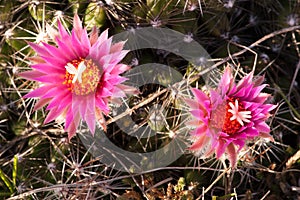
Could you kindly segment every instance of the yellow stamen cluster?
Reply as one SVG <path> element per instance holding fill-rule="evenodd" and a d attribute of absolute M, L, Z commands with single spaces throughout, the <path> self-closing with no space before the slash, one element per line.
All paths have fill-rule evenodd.
<path fill-rule="evenodd" d="M 100 80 L 100 71 L 97 65 L 91 60 L 88 60 L 81 59 L 77 60 L 74 60 L 66 64 L 70 67 L 74 67 L 75 72 L 68 71 L 69 67 L 66 67 L 65 79 L 63 83 L 63 84 L 68 85 L 67 86 L 71 92 L 77 95 L 86 95 L 96 91 L 94 90 L 96 90 Z M 79 70 L 79 65 L 84 66 L 84 70 L 80 69 Z M 79 77 L 77 79 L 75 76 Z M 75 80 L 74 77 L 76 78 Z"/>
<path fill-rule="evenodd" d="M 241 127 L 245 125 L 245 123 L 246 123 L 250 122 L 249 118 L 251 118 L 251 112 L 246 110 L 241 103 L 239 103 L 237 99 L 229 98 L 227 101 L 222 104 L 218 105 L 218 107 L 212 113 L 210 125 L 213 127 L 218 129 L 230 135 L 237 133 Z M 238 113 L 233 113 L 232 106 L 235 103 L 236 108 L 234 109 L 238 111 Z M 239 114 L 239 116 L 236 115 Z"/>

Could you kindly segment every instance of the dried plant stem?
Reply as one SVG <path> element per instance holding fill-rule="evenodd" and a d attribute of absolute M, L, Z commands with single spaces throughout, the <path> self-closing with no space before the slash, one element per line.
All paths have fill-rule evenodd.
<path fill-rule="evenodd" d="M 232 187 L 232 183 L 234 176 L 234 170 L 228 170 L 226 174 L 225 181 L 225 196 L 231 196 L 232 192 L 231 193 Z"/>
<path fill-rule="evenodd" d="M 202 71 L 204 75 L 206 73 L 207 73 L 212 70 L 221 65 L 225 63 L 231 59 L 243 54 L 249 50 L 250 49 L 271 38 L 276 37 L 274 36 L 278 35 L 294 31 L 300 29 L 300 26 L 292 26 L 294 27 L 290 27 L 279 30 L 266 35 L 260 39 L 250 45 L 246 48 L 227 57 L 220 61 L 216 63 L 210 67 Z M 196 77 L 199 78 L 199 76 Z"/>
<path fill-rule="evenodd" d="M 0 152 L 0 157 L 9 149 L 14 146 L 17 142 L 21 141 L 36 135 L 39 134 L 39 133 L 30 128 L 31 129 L 28 129 L 24 130 L 21 134 L 21 136 L 17 137 L 10 141 L 8 143 L 1 147 Z"/>
<path fill-rule="evenodd" d="M 135 110 L 145 105 L 146 105 L 151 102 L 162 94 L 166 93 L 166 92 L 170 89 L 166 88 L 162 90 L 153 94 L 150 94 L 145 100 L 141 102 L 137 105 L 133 107 L 128 109 L 121 114 L 120 114 L 117 116 L 108 120 L 107 123 L 108 124 L 112 123 L 124 117 L 129 114 L 133 113 L 134 111 Z"/>
<path fill-rule="evenodd" d="M 287 169 L 291 168 L 294 163 L 298 160 L 300 159 L 300 150 L 298 150 L 297 153 L 296 153 L 291 157 L 290 157 L 286 163 L 286 169 Z"/>
<path fill-rule="evenodd" d="M 298 74 L 299 72 L 300 66 L 300 59 L 299 61 L 297 65 L 296 69 L 294 73 L 293 79 L 292 79 L 288 94 L 287 95 L 289 98 L 291 94 L 294 87 L 295 82 Z M 299 60 L 300 58 L 300 56 L 299 54 Z"/>
<path fill-rule="evenodd" d="M 270 190 L 268 190 L 268 192 L 259 200 L 264 200 L 268 195 L 270 192 Z"/>
<path fill-rule="evenodd" d="M 204 192 L 195 200 L 200 200 L 204 195 L 206 193 L 221 179 L 224 175 L 230 171 L 230 168 L 228 168 L 224 170 L 223 173 L 222 173 L 213 181 L 209 187 L 204 190 Z"/>

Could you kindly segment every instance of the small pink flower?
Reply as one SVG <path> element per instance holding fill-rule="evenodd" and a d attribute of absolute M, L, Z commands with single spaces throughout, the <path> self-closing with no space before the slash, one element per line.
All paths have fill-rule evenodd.
<path fill-rule="evenodd" d="M 48 104 L 47 109 L 49 112 L 44 122 L 47 123 L 61 116 L 65 117 L 65 129 L 68 133 L 69 139 L 74 136 L 81 119 L 86 122 L 92 134 L 95 132 L 96 121 L 97 119 L 105 131 L 106 126 L 103 114 L 107 115 L 110 110 L 108 104 L 114 98 L 124 97 L 126 93 L 135 93 L 133 88 L 120 84 L 127 79 L 120 76 L 120 74 L 128 70 L 129 66 L 118 63 L 124 58 L 128 51 L 123 50 L 124 42 L 112 44 L 112 38 L 108 38 L 108 30 L 104 31 L 98 38 L 98 32 L 95 27 L 88 37 L 86 29 L 82 27 L 79 17 L 75 14 L 73 24 L 73 29 L 70 34 L 66 30 L 58 20 L 58 32 L 54 33 L 55 37 L 54 41 L 55 45 L 51 45 L 43 42 L 39 44 L 31 43 L 28 44 L 38 53 L 36 57 L 30 58 L 33 62 L 32 66 L 33 70 L 24 72 L 19 75 L 27 79 L 40 82 L 40 87 L 24 96 L 30 98 L 38 97 L 39 101 L 35 104 L 35 109 L 39 109 Z"/>
<path fill-rule="evenodd" d="M 191 120 L 189 124 L 197 127 L 191 133 L 194 142 L 190 148 L 193 151 L 206 157 L 209 156 L 215 152 L 218 159 L 226 152 L 230 161 L 232 167 L 236 166 L 238 152 L 244 147 L 246 140 L 258 137 L 269 138 L 272 142 L 273 138 L 269 133 L 270 132 L 270 128 L 265 122 L 271 114 L 268 113 L 278 105 L 266 104 L 266 101 L 270 95 L 261 92 L 266 86 L 266 84 L 262 84 L 264 77 L 259 77 L 253 80 L 253 72 L 244 77 L 236 84 L 232 75 L 231 68 L 227 67 L 221 79 L 217 89 L 210 91 L 208 95 L 197 89 L 191 89 L 195 97 L 195 100 L 189 99 L 185 100 L 191 109 L 191 113 L 195 119 Z"/>

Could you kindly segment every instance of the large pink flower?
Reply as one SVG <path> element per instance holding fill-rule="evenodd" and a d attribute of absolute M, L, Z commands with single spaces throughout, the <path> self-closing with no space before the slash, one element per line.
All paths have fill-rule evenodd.
<path fill-rule="evenodd" d="M 81 119 L 86 122 L 92 134 L 95 132 L 96 120 L 98 120 L 101 126 L 105 129 L 105 123 L 103 114 L 107 115 L 109 112 L 109 108 L 108 104 L 113 98 L 124 97 L 126 93 L 134 92 L 134 89 L 121 84 L 121 83 L 127 80 L 119 75 L 129 69 L 129 66 L 119 63 L 129 51 L 123 50 L 124 42 L 112 44 L 112 38 L 108 38 L 108 30 L 104 31 L 98 38 L 98 33 L 95 27 L 88 37 L 86 29 L 82 27 L 79 17 L 75 14 L 73 24 L 73 29 L 70 34 L 68 32 L 58 20 L 58 32 L 56 32 L 54 41 L 55 45 L 51 45 L 43 42 L 41 44 L 29 43 L 32 48 L 36 51 L 38 55 L 32 58 L 33 64 L 32 66 L 33 70 L 24 72 L 19 75 L 25 78 L 40 82 L 40 87 L 24 96 L 27 98 L 39 97 L 40 99 L 35 106 L 35 109 L 39 109 L 48 104 L 47 109 L 49 112 L 44 123 L 47 123 L 61 116 L 65 116 L 65 129 L 68 133 L 69 138 L 74 136 Z"/>
<path fill-rule="evenodd" d="M 230 161 L 232 167 L 235 167 L 237 159 L 237 154 L 244 146 L 246 140 L 258 137 L 273 139 L 269 133 L 271 128 L 265 122 L 270 115 L 269 112 L 274 109 L 277 105 L 270 104 L 266 104 L 266 101 L 270 95 L 261 92 L 266 86 L 266 84 L 262 84 L 264 77 L 258 77 L 253 81 L 253 72 L 244 77 L 236 84 L 232 75 L 231 68 L 227 67 L 221 79 L 217 89 L 211 90 L 208 95 L 197 89 L 191 89 L 195 97 L 195 100 L 187 99 L 187 103 L 191 108 L 191 113 L 195 118 L 188 123 L 197 127 L 191 133 L 194 142 L 190 148 L 192 150 L 200 154 L 204 157 L 210 156 L 214 151 L 218 159 L 226 152 Z"/>

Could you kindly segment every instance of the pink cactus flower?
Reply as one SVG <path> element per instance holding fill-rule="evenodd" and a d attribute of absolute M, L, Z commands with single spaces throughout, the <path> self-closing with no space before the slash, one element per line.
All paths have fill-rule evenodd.
<path fill-rule="evenodd" d="M 219 158 L 225 153 L 229 159 L 232 168 L 236 166 L 238 152 L 244 147 L 246 140 L 253 139 L 257 137 L 267 138 L 273 141 L 270 131 L 270 127 L 265 122 L 270 115 L 269 112 L 273 110 L 278 105 L 268 104 L 266 102 L 270 94 L 260 92 L 268 85 L 261 83 L 265 80 L 263 76 L 257 77 L 254 81 L 253 72 L 244 77 L 236 84 L 232 74 L 231 68 L 227 66 L 218 86 L 215 90 L 210 90 L 208 95 L 198 89 L 192 89 L 195 99 L 187 99 L 186 102 L 190 107 L 192 116 L 195 118 L 187 123 L 196 127 L 191 133 L 193 143 L 190 149 L 204 158 L 210 156 L 215 152 L 217 158 Z"/>
<path fill-rule="evenodd" d="M 88 37 L 86 29 L 82 27 L 82 23 L 76 14 L 73 21 L 73 28 L 70 35 L 58 20 L 58 30 L 55 34 L 53 45 L 42 42 L 40 44 L 28 43 L 37 53 L 36 57 L 30 58 L 33 63 L 31 66 L 32 71 L 21 72 L 20 76 L 27 79 L 39 82 L 41 86 L 24 96 L 27 98 L 39 98 L 39 101 L 35 104 L 35 109 L 39 109 L 48 104 L 46 108 L 49 112 L 44 122 L 47 123 L 60 117 L 63 116 L 65 120 L 65 129 L 68 133 L 68 139 L 72 138 L 75 134 L 81 120 L 86 122 L 92 134 L 94 134 L 97 120 L 104 130 L 106 127 L 104 116 L 108 114 L 110 110 L 108 104 L 111 100 L 123 97 L 128 93 L 135 93 L 134 88 L 120 84 L 127 79 L 119 75 L 128 70 L 129 66 L 118 63 L 124 58 L 128 51 L 123 50 L 124 42 L 112 44 L 112 38 L 108 38 L 108 30 L 104 31 L 98 38 L 98 32 L 95 27 Z"/>

